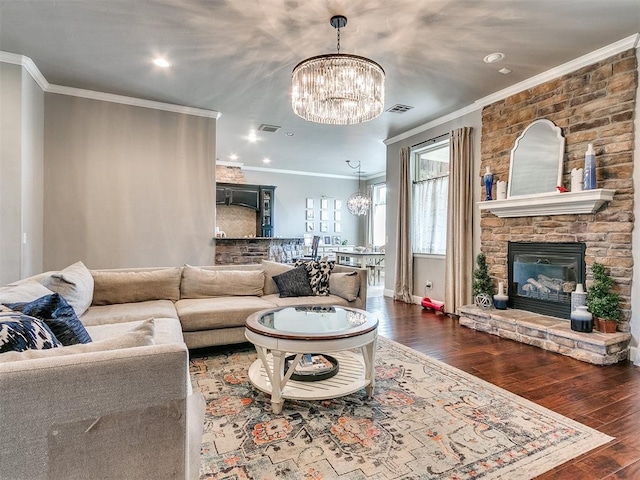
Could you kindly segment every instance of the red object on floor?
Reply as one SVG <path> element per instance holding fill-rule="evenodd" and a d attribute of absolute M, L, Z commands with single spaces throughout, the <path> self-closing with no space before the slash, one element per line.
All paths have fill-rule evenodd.
<path fill-rule="evenodd" d="M 432 309 L 435 311 L 440 311 L 441 313 L 445 313 L 444 306 L 445 308 L 444 303 L 437 301 L 432 300 L 428 297 L 423 297 L 421 304 L 424 309 Z"/>

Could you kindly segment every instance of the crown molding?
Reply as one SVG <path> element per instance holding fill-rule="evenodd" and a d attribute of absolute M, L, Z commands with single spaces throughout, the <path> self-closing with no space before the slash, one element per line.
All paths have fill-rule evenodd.
<path fill-rule="evenodd" d="M 23 67 L 44 92 L 49 88 L 49 83 L 45 78 L 32 60 L 28 57 L 21 55 L 8 52 L 0 51 L 0 63 L 5 63 L 19 65 Z"/>
<path fill-rule="evenodd" d="M 183 106 L 119 95 L 57 85 L 49 85 L 49 89 L 44 90 L 48 93 L 60 94 L 108 102 L 171 112 L 216 119 L 220 119 L 221 113 L 216 111 Z"/>
<path fill-rule="evenodd" d="M 215 166 L 224 166 L 242 168 L 244 164 L 240 162 L 228 161 L 222 161 L 216 160 Z"/>
<path fill-rule="evenodd" d="M 45 93 L 53 93 L 79 97 L 121 104 L 190 115 L 216 119 L 220 119 L 221 113 L 213 110 L 208 110 L 171 104 L 112 94 L 51 84 L 44 77 L 31 58 L 21 55 L 8 52 L 0 51 L 0 63 L 4 63 L 20 65 L 26 70 Z"/>
<path fill-rule="evenodd" d="M 515 94 L 562 76 L 632 48 L 638 48 L 640 41 L 640 33 L 636 33 L 618 41 L 537 75 L 499 91 L 477 100 L 472 104 L 432 121 L 414 128 L 403 133 L 389 138 L 382 142 L 386 145 L 390 145 L 432 128 L 460 117 Z"/>
<path fill-rule="evenodd" d="M 357 181 L 357 177 L 349 176 L 345 175 L 331 174 L 312 172 L 295 171 L 282 169 L 277 169 L 261 167 L 243 166 L 242 169 L 248 171 L 256 171 L 270 173 L 274 173 L 290 175 L 306 176 L 319 177 L 339 179 L 352 180 Z M 372 178 L 379 176 L 381 174 L 375 174 Z M 368 180 L 367 179 L 363 177 L 364 180 Z"/>

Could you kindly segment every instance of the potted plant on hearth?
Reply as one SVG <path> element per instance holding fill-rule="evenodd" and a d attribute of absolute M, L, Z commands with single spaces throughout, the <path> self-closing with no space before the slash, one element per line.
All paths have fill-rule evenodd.
<path fill-rule="evenodd" d="M 491 279 L 488 274 L 486 261 L 486 257 L 484 253 L 479 253 L 476 258 L 477 267 L 473 272 L 473 277 L 472 292 L 475 305 L 485 309 L 491 307 L 493 303 L 494 288 Z"/>
<path fill-rule="evenodd" d="M 592 285 L 588 288 L 587 303 L 588 310 L 592 313 L 594 320 L 598 330 L 605 333 L 614 333 L 621 316 L 619 295 L 611 291 L 613 284 L 613 279 L 606 273 L 603 265 L 595 261 L 592 267 L 593 279 Z"/>

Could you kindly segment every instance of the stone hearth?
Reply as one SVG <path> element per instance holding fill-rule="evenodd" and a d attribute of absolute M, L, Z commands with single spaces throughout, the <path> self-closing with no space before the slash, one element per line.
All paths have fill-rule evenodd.
<path fill-rule="evenodd" d="M 527 311 L 514 309 L 501 310 L 493 309 L 482 309 L 472 304 L 458 308 L 459 320 L 460 324 L 464 326 L 568 356 L 578 360 L 598 365 L 609 365 L 627 359 L 631 334 L 619 332 L 611 334 L 606 334 L 598 332 L 586 333 L 572 331 L 568 320 L 538 314 Z"/>

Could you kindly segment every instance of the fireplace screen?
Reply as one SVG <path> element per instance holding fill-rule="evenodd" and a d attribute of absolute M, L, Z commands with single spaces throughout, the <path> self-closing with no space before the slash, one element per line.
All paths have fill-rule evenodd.
<path fill-rule="evenodd" d="M 571 292 L 575 291 L 576 285 L 585 282 L 585 243 L 575 243 L 509 242 L 508 246 L 509 300 L 510 307 L 562 318 L 570 318 L 571 300 Z"/>

